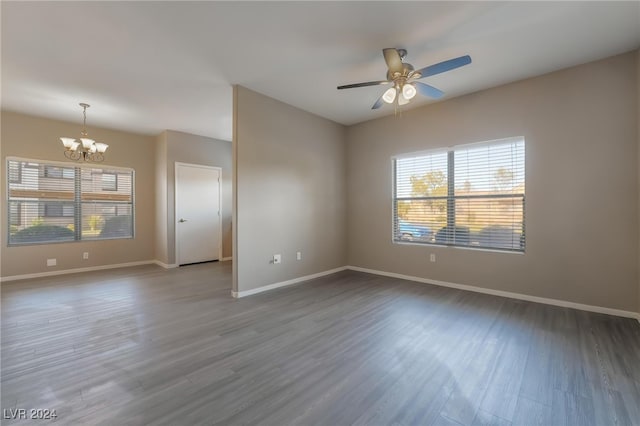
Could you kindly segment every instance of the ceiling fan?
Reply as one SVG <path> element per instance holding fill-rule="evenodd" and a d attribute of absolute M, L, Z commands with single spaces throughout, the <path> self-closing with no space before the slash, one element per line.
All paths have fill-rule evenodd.
<path fill-rule="evenodd" d="M 416 80 L 449 71 L 471 63 L 471 57 L 467 55 L 445 61 L 416 70 L 412 65 L 403 61 L 407 53 L 406 49 L 384 48 L 383 53 L 388 69 L 387 80 L 374 81 L 337 86 L 337 89 L 345 89 L 370 86 L 392 84 L 393 86 L 386 90 L 377 100 L 371 109 L 378 109 L 385 103 L 392 104 L 395 100 L 399 106 L 407 104 L 418 93 L 425 96 L 438 99 L 445 93 L 430 85 Z"/>

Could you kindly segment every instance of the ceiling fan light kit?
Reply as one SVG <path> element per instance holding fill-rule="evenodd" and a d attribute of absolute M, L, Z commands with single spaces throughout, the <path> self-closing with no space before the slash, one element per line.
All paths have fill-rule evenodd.
<path fill-rule="evenodd" d="M 415 96 L 417 92 L 414 85 L 410 83 L 405 83 L 402 89 L 402 94 L 405 99 L 410 100 Z"/>
<path fill-rule="evenodd" d="M 373 105 L 371 109 L 378 109 L 385 103 L 391 104 L 396 103 L 400 106 L 407 104 L 418 94 L 436 99 L 443 96 L 444 92 L 432 86 L 416 80 L 426 77 L 446 72 L 471 63 L 471 57 L 467 55 L 445 61 L 416 70 L 411 64 L 404 62 L 407 53 L 406 49 L 384 48 L 383 53 L 388 69 L 387 80 L 374 81 L 337 86 L 337 90 L 388 84 L 394 85 L 384 92 Z"/>
<path fill-rule="evenodd" d="M 392 104 L 396 98 L 397 93 L 397 89 L 394 87 L 390 87 L 392 88 L 387 89 L 382 96 L 382 100 L 388 104 Z"/>

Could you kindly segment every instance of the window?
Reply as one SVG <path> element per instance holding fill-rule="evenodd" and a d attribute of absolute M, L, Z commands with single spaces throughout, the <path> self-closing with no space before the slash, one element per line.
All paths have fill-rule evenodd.
<path fill-rule="evenodd" d="M 117 191 L 117 174 L 113 173 L 109 173 L 103 172 L 102 175 L 102 190 L 107 191 Z"/>
<path fill-rule="evenodd" d="M 16 227 L 20 225 L 21 223 L 21 213 L 22 207 L 20 202 L 15 202 L 17 203 L 12 204 L 9 209 L 9 221 L 10 227 Z"/>
<path fill-rule="evenodd" d="M 132 169 L 119 169 L 37 162 L 31 160 L 7 159 L 9 232 L 8 245 L 35 244 L 87 240 L 95 240 L 133 237 L 134 204 L 133 199 L 134 173 Z M 18 180 L 16 174 L 17 170 L 21 171 Z"/>
<path fill-rule="evenodd" d="M 457 147 L 451 149 L 432 151 L 417 155 L 395 157 L 394 162 L 394 215 L 393 238 L 395 242 L 410 242 L 514 251 L 525 251 L 525 139 L 518 137 Z"/>
<path fill-rule="evenodd" d="M 8 181 L 11 183 L 20 183 L 21 179 L 21 170 L 22 168 L 20 163 L 10 163 L 8 169 Z"/>
<path fill-rule="evenodd" d="M 65 167 L 66 168 L 47 165 L 43 166 L 43 177 L 47 178 L 68 179 L 74 179 L 75 172 L 73 168 Z"/>
<path fill-rule="evenodd" d="M 67 202 L 53 202 L 47 201 L 42 204 L 43 210 L 43 217 L 74 217 L 75 213 L 74 210 L 74 204 Z"/>

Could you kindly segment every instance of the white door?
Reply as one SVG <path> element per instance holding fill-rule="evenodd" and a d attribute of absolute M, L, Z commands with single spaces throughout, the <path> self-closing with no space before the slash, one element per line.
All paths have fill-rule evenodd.
<path fill-rule="evenodd" d="M 220 182 L 220 169 L 211 167 L 180 163 L 176 163 L 175 178 L 176 259 L 179 265 L 216 260 L 220 260 L 221 242 Z"/>

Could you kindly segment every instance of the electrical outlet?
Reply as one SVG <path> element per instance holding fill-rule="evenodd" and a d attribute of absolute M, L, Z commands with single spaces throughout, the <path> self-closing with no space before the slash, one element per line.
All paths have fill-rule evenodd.
<path fill-rule="evenodd" d="M 84 252 L 83 255 L 82 259 L 83 258 L 85 260 L 89 259 L 89 252 Z"/>
<path fill-rule="evenodd" d="M 47 259 L 47 266 L 56 266 L 57 264 L 57 259 L 53 258 L 54 259 Z"/>
<path fill-rule="evenodd" d="M 302 256 L 301 252 L 298 251 L 296 255 L 296 259 L 299 260 L 303 259 L 302 258 Z"/>
<path fill-rule="evenodd" d="M 436 262 L 436 255 L 432 253 L 431 255 L 430 253 L 430 262 Z"/>
<path fill-rule="evenodd" d="M 275 254 L 273 257 L 273 263 L 276 264 L 280 264 L 281 262 L 281 254 Z"/>

